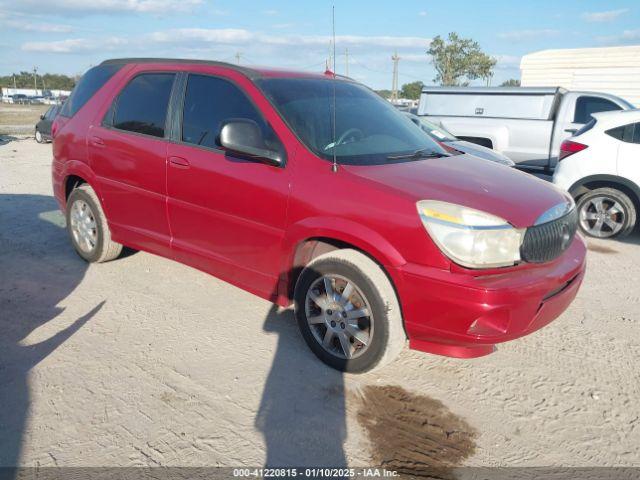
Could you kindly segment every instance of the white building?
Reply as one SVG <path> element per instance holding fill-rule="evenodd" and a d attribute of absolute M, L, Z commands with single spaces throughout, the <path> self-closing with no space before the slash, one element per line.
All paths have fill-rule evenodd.
<path fill-rule="evenodd" d="M 523 56 L 520 65 L 522 86 L 560 86 L 571 90 L 594 91 L 610 93 L 625 99 L 640 108 L 640 46 L 634 46 L 547 50 L 536 52 Z"/>

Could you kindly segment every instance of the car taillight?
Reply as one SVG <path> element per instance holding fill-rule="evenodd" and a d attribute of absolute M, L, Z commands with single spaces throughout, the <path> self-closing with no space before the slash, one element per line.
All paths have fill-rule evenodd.
<path fill-rule="evenodd" d="M 588 146 L 580 143 L 568 140 L 564 140 L 561 145 L 559 156 L 559 161 L 573 154 L 581 151 L 587 148 Z"/>

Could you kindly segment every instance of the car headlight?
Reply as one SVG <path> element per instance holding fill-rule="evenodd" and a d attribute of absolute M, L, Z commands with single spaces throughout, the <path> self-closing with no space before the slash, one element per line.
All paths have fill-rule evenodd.
<path fill-rule="evenodd" d="M 417 208 L 423 224 L 433 240 L 443 252 L 447 256 L 456 263 L 469 268 L 489 268 L 515 265 L 520 259 L 520 247 L 523 240 L 525 229 L 516 229 L 503 219 L 487 213 L 467 207 L 440 201 L 424 200 L 417 202 Z"/>

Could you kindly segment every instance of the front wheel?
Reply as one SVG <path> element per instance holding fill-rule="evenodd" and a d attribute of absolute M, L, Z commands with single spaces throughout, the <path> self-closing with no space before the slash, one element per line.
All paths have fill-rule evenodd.
<path fill-rule="evenodd" d="M 296 285 L 294 294 L 296 318 L 302 334 L 307 344 L 320 360 L 337 370 L 356 373 L 368 371 L 384 366 L 396 357 L 402 349 L 406 341 L 399 305 L 394 289 L 381 267 L 360 252 L 350 249 L 330 252 L 316 258 L 302 271 Z"/>
<path fill-rule="evenodd" d="M 36 130 L 35 133 L 35 139 L 37 143 L 44 143 L 44 139 L 40 131 L 38 130 Z"/>
<path fill-rule="evenodd" d="M 634 228 L 636 221 L 636 210 L 633 202 L 625 193 L 613 188 L 599 188 L 586 193 L 578 200 L 577 205 L 579 217 L 579 225 L 582 232 L 589 236 L 599 238 L 606 238 L 623 237 L 629 234 Z"/>
<path fill-rule="evenodd" d="M 119 256 L 122 250 L 122 245 L 111 240 L 111 235 L 107 221 L 98 197 L 93 189 L 87 184 L 82 184 L 71 192 L 67 201 L 66 218 L 67 228 L 73 245 L 77 253 L 85 260 L 92 263 L 100 263 L 115 259 Z"/>

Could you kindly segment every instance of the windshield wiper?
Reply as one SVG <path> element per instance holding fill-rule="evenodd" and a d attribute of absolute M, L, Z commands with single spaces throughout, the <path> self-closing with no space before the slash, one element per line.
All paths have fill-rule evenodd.
<path fill-rule="evenodd" d="M 391 155 L 385 157 L 390 160 L 407 159 L 415 159 L 417 160 L 423 158 L 438 158 L 451 156 L 448 154 L 443 152 L 439 152 L 431 150 L 426 148 L 416 150 L 412 153 L 407 154 Z"/>

